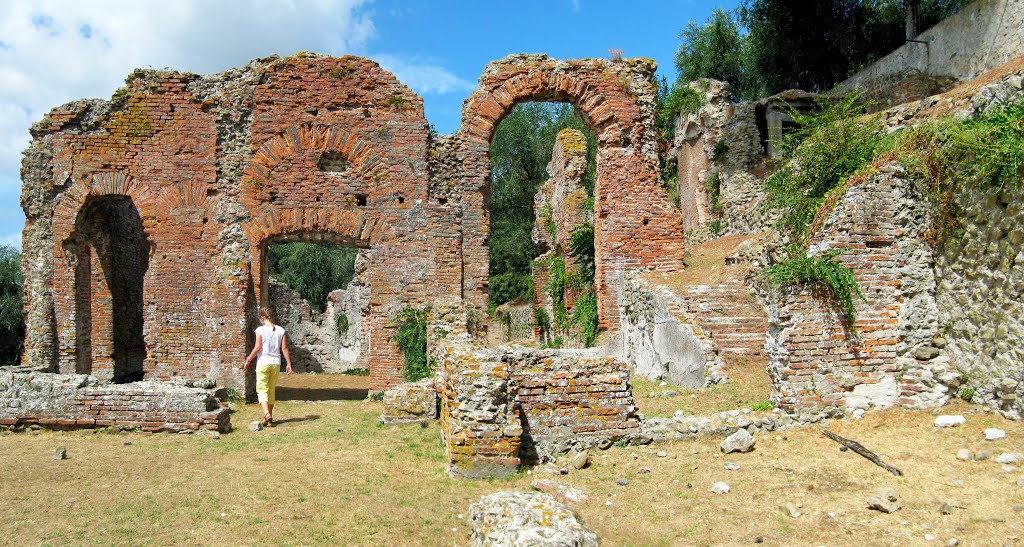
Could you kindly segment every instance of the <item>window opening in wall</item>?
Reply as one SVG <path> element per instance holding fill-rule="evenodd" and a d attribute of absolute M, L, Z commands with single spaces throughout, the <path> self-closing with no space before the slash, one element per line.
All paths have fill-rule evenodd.
<path fill-rule="evenodd" d="M 145 275 L 149 265 L 150 246 L 138 210 L 127 196 L 103 196 L 87 201 L 79 214 L 71 240 L 75 264 L 76 352 L 76 372 L 93 375 L 102 381 L 123 383 L 142 380 L 145 374 L 144 365 L 147 355 L 144 327 L 145 319 L 143 293 Z"/>
<path fill-rule="evenodd" d="M 363 356 L 367 350 L 367 335 L 365 321 L 369 307 L 369 289 L 357 273 L 362 270 L 367 250 L 333 243 L 298 241 L 270 243 L 267 248 L 267 296 L 276 316 L 275 320 L 287 330 L 294 374 L 289 377 L 282 376 L 276 396 L 283 400 L 364 399 L 368 393 L 369 372 Z"/>
<path fill-rule="evenodd" d="M 488 299 L 491 318 L 488 331 L 491 343 L 529 340 L 552 347 L 592 345 L 597 333 L 597 305 L 594 289 L 593 194 L 596 177 L 596 137 L 573 106 L 567 103 L 530 102 L 517 105 L 502 119 L 495 131 L 490 149 L 491 171 L 488 205 L 490 214 Z M 566 141 L 557 166 L 551 161 L 559 139 Z M 571 155 L 579 156 L 575 162 L 566 163 L 565 158 Z M 571 134 L 559 134 L 571 128 Z"/>
<path fill-rule="evenodd" d="M 348 161 L 341 155 L 334 151 L 329 151 L 322 154 L 317 164 L 318 169 L 328 175 L 335 176 L 343 176 L 348 169 Z"/>

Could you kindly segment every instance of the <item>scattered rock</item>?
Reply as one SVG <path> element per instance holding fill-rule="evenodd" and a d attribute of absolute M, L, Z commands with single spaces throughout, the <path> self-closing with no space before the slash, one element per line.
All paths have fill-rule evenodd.
<path fill-rule="evenodd" d="M 1002 467 L 1001 465 L 1001 470 L 1005 472 L 1016 472 L 1018 469 L 1018 467 L 1013 465 L 1003 465 Z"/>
<path fill-rule="evenodd" d="M 616 480 L 616 484 L 620 486 L 627 486 L 629 483 L 628 479 L 624 478 L 620 478 Z"/>
<path fill-rule="evenodd" d="M 933 359 L 939 355 L 941 351 L 937 348 L 932 346 L 922 346 L 917 349 L 914 354 L 915 358 L 919 360 L 925 361 Z"/>
<path fill-rule="evenodd" d="M 1004 453 L 996 457 L 994 461 L 1000 464 L 1013 464 L 1019 462 L 1019 461 L 1024 462 L 1024 453 Z"/>
<path fill-rule="evenodd" d="M 975 461 L 983 461 L 987 460 L 991 457 L 991 453 L 987 451 L 979 451 L 972 456 Z"/>
<path fill-rule="evenodd" d="M 744 453 L 753 450 L 757 440 L 744 429 L 739 429 L 720 443 L 721 452 L 726 453 L 739 452 Z"/>
<path fill-rule="evenodd" d="M 969 449 L 963 448 L 958 450 L 956 456 L 958 460 L 965 461 L 972 461 L 973 453 Z"/>
<path fill-rule="evenodd" d="M 584 491 L 575 487 L 543 479 L 536 479 L 530 485 L 536 490 L 548 493 L 565 502 L 577 503 L 586 500 L 586 495 Z"/>
<path fill-rule="evenodd" d="M 798 518 L 803 514 L 799 507 L 795 503 L 787 502 L 780 505 L 779 508 L 782 512 L 792 518 Z"/>
<path fill-rule="evenodd" d="M 58 447 L 55 451 L 53 455 L 53 460 L 63 460 L 67 459 L 67 451 L 66 447 Z"/>
<path fill-rule="evenodd" d="M 611 448 L 614 444 L 612 440 L 608 438 L 603 438 L 597 443 L 597 447 L 601 450 L 607 450 Z"/>
<path fill-rule="evenodd" d="M 960 543 L 959 539 L 954 537 L 955 538 L 951 538 L 945 543 L 946 547 L 957 547 Z"/>
<path fill-rule="evenodd" d="M 558 470 L 558 474 L 563 475 L 568 475 L 569 473 L 569 469 L 567 468 L 561 468 Z"/>
<path fill-rule="evenodd" d="M 730 461 L 726 461 L 724 464 L 724 469 L 732 471 L 737 471 L 741 469 L 740 465 Z"/>
<path fill-rule="evenodd" d="M 902 504 L 896 491 L 890 488 L 884 488 L 878 492 L 875 496 L 868 500 L 868 508 L 885 513 L 890 514 L 902 508 Z"/>
<path fill-rule="evenodd" d="M 664 458 L 668 456 L 667 452 L 663 451 L 658 451 L 656 454 L 656 456 L 660 458 Z"/>
<path fill-rule="evenodd" d="M 723 494 L 727 493 L 731 491 L 731 487 L 727 483 L 723 482 L 716 482 L 711 488 L 711 492 L 718 494 Z"/>
<path fill-rule="evenodd" d="M 131 440 L 125 440 L 124 442 L 123 440 L 123 445 L 126 446 L 130 446 L 133 444 Z"/>
<path fill-rule="evenodd" d="M 956 509 L 960 509 L 964 508 L 963 504 L 957 501 L 944 501 L 940 506 L 939 510 L 941 514 L 946 515 L 952 514 Z"/>
<path fill-rule="evenodd" d="M 984 432 L 986 440 L 991 441 L 1002 439 L 1006 437 L 1005 431 L 997 428 L 987 428 Z"/>
<path fill-rule="evenodd" d="M 484 497 L 470 507 L 468 523 L 470 527 L 470 546 L 499 545 L 568 545 L 584 547 L 596 547 L 599 543 L 598 535 L 579 522 L 574 512 L 549 494 L 538 492 L 498 492 Z"/>
<path fill-rule="evenodd" d="M 641 474 L 646 474 L 651 472 L 651 469 L 646 467 L 642 467 L 638 469 L 637 472 Z"/>
<path fill-rule="evenodd" d="M 572 467 L 578 470 L 583 469 L 589 465 L 590 461 L 590 455 L 589 451 L 585 450 L 584 451 L 578 452 L 573 455 L 571 462 Z"/>
<path fill-rule="evenodd" d="M 922 538 L 926 541 L 934 541 L 938 538 L 932 534 L 925 534 Z"/>
<path fill-rule="evenodd" d="M 934 421 L 934 425 L 941 428 L 954 427 L 965 424 L 966 420 L 964 416 L 960 415 L 940 415 Z"/>
<path fill-rule="evenodd" d="M 255 432 L 262 431 L 264 428 L 263 424 L 259 421 L 252 421 L 254 422 L 250 422 L 248 427 L 250 431 Z"/>

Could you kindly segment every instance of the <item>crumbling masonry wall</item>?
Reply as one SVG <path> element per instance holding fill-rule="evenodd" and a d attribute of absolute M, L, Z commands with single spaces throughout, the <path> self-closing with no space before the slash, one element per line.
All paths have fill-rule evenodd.
<path fill-rule="evenodd" d="M 24 161 L 26 311 L 28 322 L 26 362 L 37 369 L 107 375 L 108 363 L 119 359 L 114 348 L 118 294 L 100 283 L 105 260 L 145 265 L 145 273 L 133 282 L 108 278 L 108 284 L 144 304 L 141 325 L 124 346 L 143 357 L 142 370 L 146 379 L 207 378 L 242 391 L 247 383 L 237 368 L 250 344 L 256 304 L 267 301 L 266 246 L 281 241 L 325 241 L 365 249 L 370 302 L 364 325 L 368 351 L 360 357 L 378 387 L 400 382 L 401 356 L 390 340 L 392 316 L 405 305 L 422 305 L 436 297 L 461 291 L 460 226 L 456 209 L 428 203 L 428 130 L 421 99 L 370 60 L 302 55 L 253 61 L 246 67 L 210 76 L 158 71 L 135 71 L 111 101 L 79 101 L 57 108 L 32 128 L 34 138 Z M 105 242 L 99 209 L 115 203 L 137 212 L 146 243 L 127 248 L 119 237 Z M 116 259 L 124 249 L 148 250 L 147 257 Z"/>
<path fill-rule="evenodd" d="M 586 138 L 582 132 L 572 129 L 564 129 L 557 135 L 547 171 L 549 178 L 538 188 L 534 201 L 535 223 L 532 238 L 545 252 L 536 259 L 533 273 L 534 287 L 534 308 L 543 310 L 553 322 L 556 314 L 553 298 L 548 288 L 550 281 L 550 260 L 563 260 L 566 274 L 576 270 L 578 266 L 570 251 L 572 235 L 584 224 L 593 223 L 593 213 L 587 209 L 588 194 L 583 180 L 587 167 Z M 570 315 L 579 295 L 579 290 L 567 283 L 562 295 L 566 313 Z M 569 327 L 570 332 L 554 332 L 552 336 L 563 337 L 563 347 L 582 347 L 580 336 Z"/>
<path fill-rule="evenodd" d="M 977 402 L 988 405 L 1008 417 L 1019 418 L 1024 410 L 1024 357 L 1015 342 L 1024 334 L 1020 301 L 1024 285 L 1021 248 L 1023 239 L 1020 185 L 996 190 L 962 173 L 950 173 L 939 188 L 921 188 L 920 175 L 908 173 L 898 161 L 882 161 L 853 181 L 818 216 L 811 229 L 809 255 L 831 248 L 845 249 L 838 259 L 851 268 L 868 301 L 857 303 L 857 332 L 855 336 L 830 298 L 805 289 L 781 295 L 770 307 L 771 325 L 767 342 L 776 391 L 773 395 L 786 410 L 814 410 L 831 407 L 859 410 L 868 407 L 898 405 L 917 408 L 941 405 L 962 388 Z M 1024 70 L 1019 59 L 964 88 L 892 109 L 881 114 L 888 127 L 896 129 L 934 120 L 937 115 L 967 119 L 1010 102 L 1024 100 Z"/>

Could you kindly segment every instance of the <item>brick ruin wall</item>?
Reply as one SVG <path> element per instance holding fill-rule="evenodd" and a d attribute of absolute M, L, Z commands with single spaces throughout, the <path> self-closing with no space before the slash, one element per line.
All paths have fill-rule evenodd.
<path fill-rule="evenodd" d="M 689 85 L 701 95 L 701 105 L 692 113 L 676 114 L 673 148 L 668 154 L 677 162 L 678 188 L 687 242 L 699 243 L 720 235 L 747 234 L 768 230 L 777 218 L 777 214 L 767 206 L 767 196 L 760 173 L 766 163 L 764 111 L 771 98 L 756 102 L 733 103 L 730 99 L 731 89 L 727 83 L 711 80 L 698 80 Z M 717 201 L 713 190 L 718 192 Z"/>
<path fill-rule="evenodd" d="M 480 79 L 480 86 L 464 104 L 462 122 L 457 138 L 438 153 L 458 157 L 459 161 L 438 162 L 442 165 L 455 167 L 437 175 L 439 186 L 461 190 L 462 209 L 464 277 L 463 294 L 482 315 L 486 309 L 489 223 L 485 200 L 489 191 L 490 169 L 488 150 L 497 125 L 516 103 L 527 101 L 560 101 L 572 104 L 597 136 L 597 178 L 594 191 L 596 277 L 595 281 L 601 327 L 618 330 L 617 299 L 621 272 L 635 267 L 671 271 L 681 270 L 684 247 L 682 224 L 659 179 L 657 137 L 655 126 L 657 89 L 653 79 L 656 64 L 645 59 L 557 61 L 544 55 L 513 55 L 487 65 Z"/>
<path fill-rule="evenodd" d="M 210 76 L 138 69 L 110 101 L 81 100 L 56 108 L 31 128 L 33 139 L 23 162 L 25 308 L 27 324 L 25 363 L 34 370 L 95 375 L 100 381 L 203 379 L 250 394 L 255 383 L 237 367 L 251 346 L 257 304 L 269 301 L 267 246 L 292 241 L 325 242 L 361 249 L 369 302 L 360 318 L 360 368 L 369 368 L 374 389 L 401 383 L 402 358 L 394 344 L 392 317 L 404 306 L 423 306 L 442 298 L 463 297 L 482 315 L 487 295 L 489 143 L 498 122 L 518 101 L 566 101 L 574 105 L 599 137 L 596 209 L 598 288 L 603 323 L 613 329 L 617 322 L 617 273 L 626 268 L 681 269 L 683 233 L 657 177 L 654 63 L 644 59 L 557 61 L 541 55 L 513 56 L 489 65 L 465 107 L 462 128 L 454 135 L 431 138 L 420 98 L 372 61 L 350 56 L 335 58 L 303 54 L 255 60 L 246 66 Z"/>
<path fill-rule="evenodd" d="M 16 369 L 0 370 L 0 427 L 15 428 L 38 425 L 59 429 L 90 427 L 113 427 L 155 432 L 230 431 L 229 410 L 222 405 L 211 390 L 162 382 L 149 381 L 126 384 L 108 384 L 88 375 L 67 375 Z"/>
<path fill-rule="evenodd" d="M 964 174 L 950 176 L 937 191 L 951 200 L 945 212 L 928 197 L 937 189 L 928 189 L 896 161 L 880 161 L 864 176 L 853 180 L 832 205 L 820 212 L 809 237 L 809 255 L 835 247 L 846 251 L 837 258 L 851 268 L 868 301 L 856 303 L 856 336 L 831 298 L 804 289 L 770 298 L 771 321 L 768 342 L 776 399 L 784 409 L 795 411 L 837 408 L 856 412 L 872 406 L 925 408 L 943 404 L 962 388 L 969 389 L 974 401 L 998 410 L 1006 417 L 1019 418 L 1024 410 L 1024 354 L 1017 343 L 1024 335 L 1021 300 L 1024 294 L 1022 190 L 1018 184 L 995 191 Z M 966 119 L 1009 102 L 1024 101 L 1024 69 L 1016 68 L 988 81 L 973 93 L 951 93 L 886 111 L 882 119 L 892 128 L 931 121 L 935 112 Z M 952 233 L 935 232 L 936 226 L 952 219 L 956 226 Z"/>
<path fill-rule="evenodd" d="M 359 357 L 377 387 L 399 382 L 402 359 L 390 340 L 392 315 L 406 305 L 420 306 L 440 295 L 459 294 L 461 279 L 459 214 L 451 207 L 432 205 L 428 199 L 428 129 L 420 98 L 371 61 L 352 57 L 299 56 L 258 60 L 245 67 L 207 77 L 173 72 L 137 71 L 110 102 L 80 101 L 57 108 L 33 128 L 34 139 L 24 164 L 26 309 L 28 316 L 26 362 L 34 368 L 111 377 L 121 368 L 143 371 L 145 379 L 207 378 L 244 392 L 247 382 L 237 369 L 251 342 L 255 304 L 268 300 L 266 249 L 269 244 L 290 241 L 324 241 L 364 249 L 370 297 L 364 320 L 367 351 Z M 144 244 L 108 246 L 106 237 L 145 233 Z M 139 366 L 124 354 L 142 354 Z M 128 336 L 114 330 L 127 324 Z M 138 318 L 126 324 L 119 317 Z"/>
<path fill-rule="evenodd" d="M 431 358 L 439 362 L 434 381 L 440 402 L 440 423 L 445 443 L 449 474 L 462 478 L 500 477 L 514 473 L 523 462 L 544 461 L 571 448 L 586 448 L 603 443 L 633 438 L 639 435 L 640 425 L 630 387 L 630 368 L 625 362 L 587 350 L 564 350 L 488 349 L 468 332 L 468 307 L 464 304 L 441 303 L 433 308 L 428 326 L 428 345 Z M 404 393 L 400 387 L 388 392 L 397 407 L 421 399 L 422 390 L 408 390 L 415 395 Z M 417 409 L 403 417 L 386 406 L 384 418 L 388 422 L 414 421 L 424 412 Z"/>

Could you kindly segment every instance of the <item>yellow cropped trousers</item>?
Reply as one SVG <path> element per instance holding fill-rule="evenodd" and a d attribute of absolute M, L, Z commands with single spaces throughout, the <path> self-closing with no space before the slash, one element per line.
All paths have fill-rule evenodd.
<path fill-rule="evenodd" d="M 256 390 L 259 403 L 275 404 L 275 394 L 276 386 L 280 372 L 280 364 L 262 364 L 256 366 Z"/>

